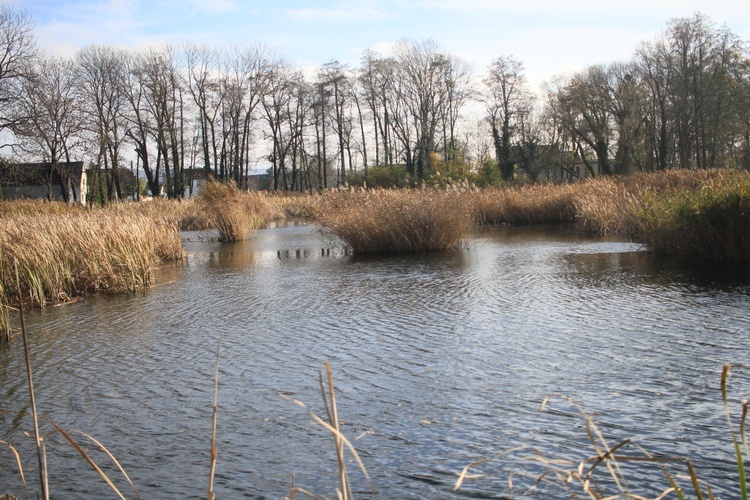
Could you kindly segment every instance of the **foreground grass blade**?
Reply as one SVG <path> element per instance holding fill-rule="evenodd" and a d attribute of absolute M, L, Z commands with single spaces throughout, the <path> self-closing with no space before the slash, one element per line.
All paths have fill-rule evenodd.
<path fill-rule="evenodd" d="M 14 455 L 19 469 L 19 473 L 24 489 L 27 498 L 31 498 L 29 494 L 26 481 L 20 456 L 16 449 L 9 443 L 3 440 L 0 440 L 0 444 L 2 444 L 8 447 Z"/>
<path fill-rule="evenodd" d="M 119 490 L 104 472 L 77 442 L 71 437 L 69 433 L 53 422 L 46 418 L 41 417 L 56 429 L 73 447 L 92 467 L 104 480 L 117 495 L 120 498 L 124 500 L 125 498 Z"/>
<path fill-rule="evenodd" d="M 220 338 L 217 350 L 217 356 L 214 383 L 214 396 L 212 422 L 211 449 L 211 462 L 209 478 L 208 494 L 207 496 L 208 500 L 214 500 L 215 496 L 213 488 L 218 454 L 218 450 L 216 446 L 217 418 L 218 414 L 218 388 L 219 366 L 220 356 L 222 343 L 222 339 Z"/>
<path fill-rule="evenodd" d="M 727 383 L 731 366 L 727 363 L 723 368 L 721 379 L 721 390 L 725 413 L 733 440 L 735 449 L 739 479 L 741 495 L 742 500 L 748 500 L 748 493 L 746 481 L 746 474 L 744 464 L 742 449 L 739 441 L 732 425 L 731 416 L 728 404 L 727 393 Z M 744 426 L 745 416 L 745 411 L 743 408 L 743 416 L 742 421 Z M 741 429 L 741 433 L 744 437 L 744 429 Z"/>
<path fill-rule="evenodd" d="M 25 322 L 23 299 L 21 295 L 21 288 L 17 260 L 14 260 L 14 265 L 16 284 L 18 294 L 20 319 L 21 325 L 28 382 L 34 429 L 34 433 L 38 460 L 42 496 L 45 500 L 49 500 L 49 494 L 47 480 L 46 457 L 43 449 L 39 430 L 38 417 L 35 401 L 35 396 L 28 342 L 28 337 Z"/>
<path fill-rule="evenodd" d="M 99 441 L 90 435 L 84 432 L 80 431 L 71 431 L 71 433 L 75 433 L 81 435 L 85 437 L 97 445 L 112 461 L 117 467 L 121 473 L 125 478 L 131 486 L 135 494 L 137 499 L 141 498 L 134 484 L 122 466 L 112 453 Z"/>
<path fill-rule="evenodd" d="M 312 419 L 317 423 L 321 425 L 333 434 L 337 448 L 337 456 L 339 463 L 339 472 L 341 477 L 341 468 L 344 464 L 343 453 L 343 444 L 349 449 L 374 493 L 372 482 L 370 477 L 359 455 L 354 447 L 351 443 L 343 434 L 338 427 L 338 417 L 337 415 L 335 397 L 326 394 L 325 384 L 321 373 L 321 383 L 324 388 L 324 401 L 329 418 L 332 418 L 331 423 L 327 422 L 318 416 L 303 403 L 295 399 L 280 393 L 278 395 L 284 399 L 290 401 L 306 410 Z M 349 486 L 348 476 L 343 481 L 343 490 L 337 489 L 342 498 L 351 498 L 351 490 Z M 329 363 L 326 363 L 329 384 L 327 392 L 333 393 L 334 388 L 332 381 L 332 374 Z M 298 488 L 295 488 L 295 491 L 306 493 Z"/>

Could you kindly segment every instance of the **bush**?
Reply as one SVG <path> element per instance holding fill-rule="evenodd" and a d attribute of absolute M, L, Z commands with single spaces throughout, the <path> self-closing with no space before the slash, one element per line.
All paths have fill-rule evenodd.
<path fill-rule="evenodd" d="M 368 168 L 367 173 L 367 177 L 364 176 L 364 171 L 360 171 L 350 176 L 349 180 L 349 184 L 353 186 L 376 188 L 384 188 L 388 189 L 395 188 L 404 188 L 410 186 L 410 178 L 406 167 L 402 165 L 395 165 L 393 166 L 373 166 Z"/>

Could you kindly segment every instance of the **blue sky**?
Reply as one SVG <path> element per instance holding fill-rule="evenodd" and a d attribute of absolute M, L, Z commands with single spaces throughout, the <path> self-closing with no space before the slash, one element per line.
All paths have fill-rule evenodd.
<path fill-rule="evenodd" d="M 222 45 L 262 43 L 274 49 L 297 67 L 315 67 L 335 59 L 356 67 L 365 48 L 386 54 L 390 44 L 402 38 L 435 39 L 443 49 L 471 63 L 478 75 L 497 56 L 511 54 L 523 61 L 530 82 L 537 84 L 550 79 L 555 75 L 579 69 L 587 65 L 628 60 L 640 42 L 653 40 L 673 17 L 690 17 L 697 12 L 705 13 L 717 26 L 725 25 L 744 40 L 750 43 L 750 8 L 747 1 L 635 0 L 628 1 L 586 0 L 555 1 L 551 0 L 325 0 L 305 1 L 283 0 L 14 0 L 13 5 L 28 12 L 36 21 L 36 40 L 49 53 L 68 55 L 91 43 L 137 48 L 165 42 L 192 42 Z"/>

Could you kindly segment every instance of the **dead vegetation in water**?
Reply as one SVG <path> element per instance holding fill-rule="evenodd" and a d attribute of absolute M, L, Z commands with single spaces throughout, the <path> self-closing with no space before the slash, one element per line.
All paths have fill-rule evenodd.
<path fill-rule="evenodd" d="M 525 185 L 482 189 L 475 194 L 476 200 L 477 219 L 483 224 L 541 224 L 574 222 L 576 217 L 575 206 L 575 186 L 571 184 L 531 184 Z"/>
<path fill-rule="evenodd" d="M 569 397 L 560 395 L 553 395 L 543 399 L 539 412 L 551 406 L 553 400 L 559 400 L 572 407 L 579 417 L 583 419 L 585 433 L 594 452 L 578 460 L 566 458 L 550 457 L 541 450 L 527 446 L 516 447 L 493 457 L 475 461 L 463 468 L 453 489 L 457 492 L 466 481 L 481 480 L 484 475 L 475 473 L 481 465 L 494 460 L 511 458 L 524 467 L 524 472 L 509 472 L 508 486 L 512 495 L 514 487 L 514 477 L 525 484 L 531 483 L 531 487 L 525 492 L 525 496 L 532 495 L 541 485 L 570 498 L 590 498 L 596 500 L 634 500 L 652 498 L 641 492 L 646 486 L 659 492 L 654 500 L 669 498 L 694 498 L 710 500 L 716 498 L 712 486 L 702 479 L 689 458 L 673 455 L 653 454 L 632 439 L 625 439 L 612 444 L 598 426 L 591 414 Z M 748 499 L 745 462 L 750 456 L 745 432 L 748 413 L 748 402 L 744 399 L 740 405 L 740 421 L 737 428 L 734 424 L 728 398 L 728 382 L 732 365 L 724 365 L 721 377 L 721 396 L 734 454 L 737 473 L 737 482 L 720 485 L 725 488 L 735 487 L 733 494 L 744 500 Z M 643 482 L 644 471 L 655 477 L 661 476 L 662 481 L 655 484 L 651 481 Z"/>
<path fill-rule="evenodd" d="M 165 262 L 183 259 L 183 252 L 177 225 L 162 218 L 137 214 L 123 215 L 115 210 L 70 210 L 49 203 L 51 213 L 43 210 L 35 213 L 20 212 L 11 217 L 0 217 L 0 330 L 8 334 L 10 330 L 6 306 L 16 306 L 19 295 L 29 305 L 41 307 L 47 304 L 64 301 L 83 294 L 98 292 L 132 292 L 151 285 L 155 268 Z M 20 291 L 12 276 L 13 261 L 18 263 L 20 275 Z"/>
<path fill-rule="evenodd" d="M 241 190 L 232 182 L 211 181 L 207 183 L 198 198 L 198 202 L 208 216 L 219 233 L 219 240 L 225 242 L 242 241 L 248 238 L 252 231 L 266 227 L 271 215 L 265 196 L 261 193 Z"/>
<path fill-rule="evenodd" d="M 354 253 L 411 252 L 449 249 L 458 247 L 464 242 L 473 224 L 473 212 L 472 199 L 464 193 L 459 191 L 438 189 L 404 190 L 367 189 L 353 188 L 326 193 L 314 214 L 318 222 L 348 245 Z"/>

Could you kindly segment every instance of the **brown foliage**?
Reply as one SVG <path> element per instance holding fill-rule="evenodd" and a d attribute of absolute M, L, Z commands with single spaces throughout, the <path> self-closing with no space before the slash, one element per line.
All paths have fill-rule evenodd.
<path fill-rule="evenodd" d="M 315 216 L 320 223 L 350 246 L 354 253 L 383 252 L 409 252 L 448 249 L 457 247 L 463 242 L 472 226 L 472 199 L 463 192 L 437 189 L 407 190 L 369 190 L 355 189 L 331 192 L 323 196 L 320 205 L 315 211 Z"/>

